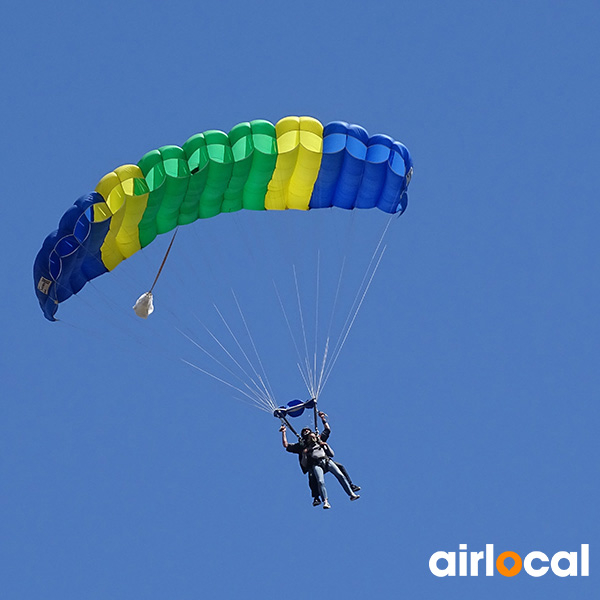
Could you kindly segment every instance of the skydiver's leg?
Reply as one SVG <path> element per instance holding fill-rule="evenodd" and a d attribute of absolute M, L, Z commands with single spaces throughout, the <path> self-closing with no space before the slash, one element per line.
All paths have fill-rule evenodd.
<path fill-rule="evenodd" d="M 313 471 L 309 469 L 308 474 L 308 482 L 312 497 L 314 501 L 318 502 L 320 497 L 317 480 L 315 478 Z"/>
<path fill-rule="evenodd" d="M 330 460 L 328 466 L 328 470 L 336 477 L 346 493 L 351 497 L 355 496 L 354 492 L 351 489 L 350 485 L 348 481 L 337 466 L 337 465 L 334 461 Z"/>
<path fill-rule="evenodd" d="M 350 485 L 352 485 L 352 481 L 343 464 L 339 463 L 340 462 L 335 462 L 335 463 Z"/>
<path fill-rule="evenodd" d="M 349 484 L 352 491 L 356 492 L 360 490 L 359 486 L 354 484 L 351 479 L 348 473 L 343 464 L 336 462 L 335 464 L 337 465 L 339 469 L 346 478 Z"/>
<path fill-rule="evenodd" d="M 313 472 L 315 479 L 317 483 L 317 489 L 319 490 L 319 494 L 326 504 L 328 498 L 325 484 L 323 467 L 316 465 L 311 468 Z"/>

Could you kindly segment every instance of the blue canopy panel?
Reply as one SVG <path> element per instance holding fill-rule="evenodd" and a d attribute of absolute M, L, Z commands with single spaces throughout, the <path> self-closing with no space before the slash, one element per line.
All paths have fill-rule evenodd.
<path fill-rule="evenodd" d="M 110 226 L 110 217 L 100 221 L 94 218 L 93 204 L 104 203 L 104 198 L 95 191 L 79 198 L 65 213 L 59 222 L 58 229 L 48 235 L 36 257 L 33 271 L 36 294 L 45 318 L 52 321 L 60 303 L 81 290 L 88 281 L 108 271 L 102 262 L 100 250 Z"/>
<path fill-rule="evenodd" d="M 340 207 L 345 209 L 362 208 L 378 208 L 390 214 L 403 213 L 408 203 L 407 187 L 412 173 L 412 160 L 407 148 L 390 137 L 380 134 L 369 136 L 365 128 L 339 121 L 334 121 L 325 126 L 323 133 L 323 153 L 319 174 L 312 193 L 310 208 Z"/>

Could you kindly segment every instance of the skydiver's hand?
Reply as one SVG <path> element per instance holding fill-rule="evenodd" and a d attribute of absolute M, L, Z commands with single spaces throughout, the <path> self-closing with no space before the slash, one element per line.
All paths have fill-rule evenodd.
<path fill-rule="evenodd" d="M 285 425 L 281 425 L 280 429 L 279 427 L 279 432 L 283 432 L 282 433 L 286 431 L 286 427 Z"/>

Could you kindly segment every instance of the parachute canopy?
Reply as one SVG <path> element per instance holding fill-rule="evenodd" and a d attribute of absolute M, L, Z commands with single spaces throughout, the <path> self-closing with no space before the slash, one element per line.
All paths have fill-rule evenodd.
<path fill-rule="evenodd" d="M 149 152 L 135 165 L 122 165 L 103 177 L 92 192 L 80 197 L 63 215 L 56 230 L 45 239 L 34 263 L 34 281 L 36 293 L 45 317 L 52 321 L 60 303 L 80 291 L 88 281 L 115 268 L 119 263 L 152 242 L 158 235 L 201 219 L 241 210 L 307 210 L 335 207 L 346 209 L 377 208 L 389 214 L 401 214 L 407 208 L 407 190 L 412 174 L 412 160 L 406 146 L 383 134 L 370 136 L 364 128 L 339 121 L 323 125 L 315 118 L 289 116 L 275 124 L 262 120 L 240 123 L 228 133 L 212 130 L 192 136 L 181 147 L 168 145 Z"/>

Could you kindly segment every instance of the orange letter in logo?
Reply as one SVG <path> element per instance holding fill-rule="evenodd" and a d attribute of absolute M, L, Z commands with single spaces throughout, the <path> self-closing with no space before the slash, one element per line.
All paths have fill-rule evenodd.
<path fill-rule="evenodd" d="M 497 558 L 496 563 L 496 567 L 499 573 L 507 577 L 511 577 L 517 575 L 521 571 L 522 567 L 522 560 L 520 556 L 516 553 L 512 551 L 507 551 L 500 554 Z M 514 565 L 509 569 L 505 566 L 504 562 L 507 557 L 511 557 L 514 561 Z"/>

